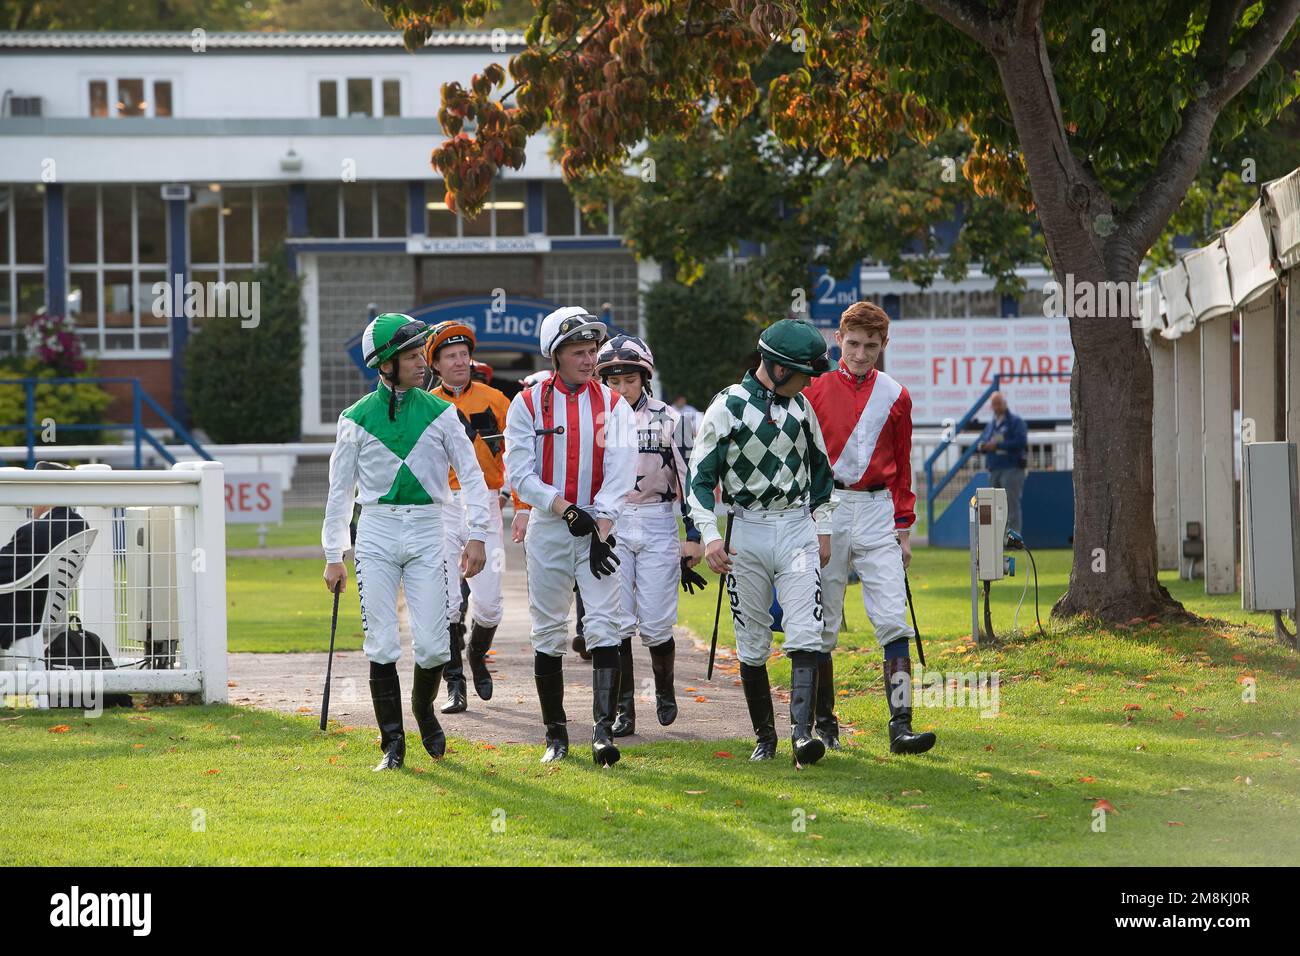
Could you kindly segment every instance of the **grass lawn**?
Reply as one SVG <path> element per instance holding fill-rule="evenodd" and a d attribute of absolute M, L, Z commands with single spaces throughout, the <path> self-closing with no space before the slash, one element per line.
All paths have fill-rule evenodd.
<path fill-rule="evenodd" d="M 1251 627 L 1092 629 L 1050 627 L 1048 640 L 1023 635 L 995 648 L 976 648 L 963 638 L 968 623 L 963 553 L 919 550 L 911 575 L 932 670 L 999 673 L 997 710 L 920 697 L 915 724 L 939 733 L 939 747 L 919 759 L 888 755 L 878 652 L 855 592 L 849 595 L 850 631 L 842 636 L 837 668 L 846 749 L 801 772 L 790 767 L 787 740 L 774 764 L 750 765 L 748 739 L 632 746 L 617 767 L 600 772 L 583 753 L 584 719 L 575 714 L 574 757 L 557 767 L 542 768 L 537 745 L 487 746 L 455 740 L 449 758 L 435 765 L 413 739 L 407 771 L 375 776 L 373 732 L 343 727 L 320 735 L 311 719 L 227 706 L 151 708 L 86 719 L 78 712 L 0 712 L 0 837 L 13 864 L 303 864 L 307 863 L 618 864 L 1291 864 L 1300 852 L 1300 756 L 1295 747 L 1300 695 L 1300 660 Z M 322 647 L 328 609 L 316 561 L 230 561 L 232 647 Z M 1043 613 L 1064 586 L 1067 553 L 1039 555 Z M 682 621 L 706 636 L 711 625 L 715 591 L 682 598 Z M 1228 617 L 1236 598 L 1205 599 L 1196 585 L 1170 585 L 1196 611 Z M 1019 580 L 996 588 L 995 627 L 1007 630 Z M 1093 832 L 1097 801 L 1109 803 L 1105 832 Z M 349 616 L 339 638 L 359 644 L 357 621 Z M 774 660 L 774 682 L 788 681 L 788 666 Z M 65 811 L 73 792 L 79 812 Z"/>
<path fill-rule="evenodd" d="M 319 508 L 285 508 L 281 525 L 268 525 L 266 536 L 266 548 L 273 548 L 307 546 L 320 546 L 321 528 L 324 512 L 323 503 Z M 258 547 L 257 524 L 227 524 L 226 529 L 227 549 L 250 549 Z"/>
<path fill-rule="evenodd" d="M 332 599 L 322 580 L 323 559 L 300 559 L 228 558 L 227 566 L 228 647 L 230 651 L 324 651 L 328 649 L 331 606 Z M 356 650 L 362 647 L 363 637 L 353 569 L 349 564 L 349 584 L 340 601 L 336 650 Z"/>
<path fill-rule="evenodd" d="M 998 716 L 967 707 L 921 710 L 917 722 L 940 732 L 940 747 L 923 758 L 891 757 L 883 739 L 884 704 L 878 692 L 865 693 L 875 654 L 846 654 L 849 692 L 839 704 L 849 746 L 803 772 L 789 766 L 787 742 L 774 764 L 749 764 L 747 740 L 632 746 L 614 769 L 599 771 L 585 758 L 578 731 L 571 760 L 543 769 L 536 746 L 491 747 L 455 741 L 449 758 L 435 765 L 417 746 L 404 772 L 375 776 L 373 733 L 344 727 L 321 735 L 310 719 L 224 706 L 112 711 L 90 721 L 79 714 L 0 711 L 1 833 L 11 864 L 585 863 L 826 864 L 1290 864 L 1300 852 L 1300 760 L 1293 743 L 1300 692 L 1296 658 L 1234 627 L 1217 633 L 1145 627 L 1128 634 L 1066 632 L 989 651 L 934 647 L 932 665 L 949 669 L 1001 671 Z M 1091 829 L 1098 799 L 1113 805 L 1103 833 Z M 1258 704 L 1243 703 L 1240 677 L 1257 679 Z M 68 793 L 76 793 L 78 813 L 66 813 Z"/>

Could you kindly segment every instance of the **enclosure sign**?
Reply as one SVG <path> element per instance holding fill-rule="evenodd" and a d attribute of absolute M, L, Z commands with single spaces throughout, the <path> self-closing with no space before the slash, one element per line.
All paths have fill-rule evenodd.
<path fill-rule="evenodd" d="M 227 473 L 224 478 L 224 493 L 226 522 L 246 524 L 277 524 L 281 522 L 283 501 L 280 474 L 273 472 L 263 473 Z"/>
<path fill-rule="evenodd" d="M 505 350 L 539 353 L 538 335 L 541 321 L 549 313 L 560 307 L 558 303 L 525 296 L 508 295 L 503 291 L 500 295 L 459 298 L 431 302 L 406 309 L 407 314 L 431 326 L 446 321 L 456 321 L 469 326 L 475 333 L 478 351 Z M 377 379 L 377 371 L 365 367 L 361 345 L 364 328 L 370 319 L 359 320 L 356 334 L 346 343 L 345 348 L 355 364 L 370 381 Z M 608 314 L 598 315 L 605 322 L 611 337 L 623 331 Z"/>
<path fill-rule="evenodd" d="M 887 372 L 908 388 L 912 398 L 914 422 L 919 425 L 942 425 L 947 419 L 959 419 L 986 390 L 997 373 L 1005 376 L 1002 388 L 1012 411 L 1024 418 L 1070 418 L 1069 377 L 1048 377 L 1045 373 L 1070 373 L 1074 359 L 1068 319 L 1027 317 L 999 319 L 930 319 L 902 320 L 891 323 L 884 365 Z M 987 410 L 978 417 L 988 418 Z"/>

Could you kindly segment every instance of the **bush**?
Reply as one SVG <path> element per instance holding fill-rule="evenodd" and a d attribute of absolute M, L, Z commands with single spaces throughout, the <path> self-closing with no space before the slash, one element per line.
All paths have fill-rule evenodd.
<path fill-rule="evenodd" d="M 105 440 L 101 430 L 65 429 L 66 425 L 96 425 L 102 422 L 103 414 L 113 399 L 108 393 L 92 382 L 40 384 L 35 387 L 35 419 L 38 443 L 63 445 L 96 444 Z M 35 358 L 10 359 L 0 365 L 0 378 L 47 378 L 71 377 Z M 20 385 L 0 385 L 0 422 L 7 424 L 23 424 L 26 419 L 26 400 L 24 387 Z M 26 436 L 23 430 L 0 430 L 0 446 L 26 445 Z M 94 364 L 82 362 L 89 376 L 95 374 Z M 41 425 L 48 420 L 54 426 L 47 431 Z"/>
<path fill-rule="evenodd" d="M 187 383 L 186 397 L 194 425 L 203 429 L 214 443 L 275 443 L 297 441 L 301 432 L 301 365 L 303 348 L 300 323 L 300 282 L 289 269 L 287 252 L 280 246 L 251 280 L 259 283 L 260 309 L 257 326 L 244 328 L 238 318 L 208 317 L 190 341 L 186 351 Z"/>
<path fill-rule="evenodd" d="M 703 410 L 719 390 L 738 381 L 746 369 L 756 364 L 756 342 L 762 328 L 747 316 L 741 289 L 723 263 L 708 266 L 700 278 L 688 286 L 672 280 L 665 280 L 653 286 L 646 294 L 647 337 L 654 354 L 665 401 L 683 393 L 691 405 Z"/>

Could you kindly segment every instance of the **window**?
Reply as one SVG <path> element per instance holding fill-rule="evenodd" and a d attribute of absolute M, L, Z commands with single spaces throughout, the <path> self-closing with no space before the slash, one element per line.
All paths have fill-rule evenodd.
<path fill-rule="evenodd" d="M 67 313 L 74 318 L 86 349 L 97 352 L 168 348 L 167 320 L 153 316 L 154 284 L 166 280 L 167 223 L 158 185 L 68 186 L 65 197 L 69 258 L 67 277 Z"/>
<path fill-rule="evenodd" d="M 342 185 L 344 238 L 371 238 L 374 234 L 373 184 L 345 183 Z"/>
<path fill-rule="evenodd" d="M 92 80 L 89 87 L 90 99 L 90 117 L 108 117 L 108 85 L 106 80 Z"/>
<path fill-rule="evenodd" d="M 571 193 L 562 181 L 547 181 L 544 185 L 545 211 L 545 233 L 552 236 L 575 236 L 575 207 Z"/>
<path fill-rule="evenodd" d="M 144 81 L 140 79 L 117 79 L 117 95 L 116 110 L 118 116 L 128 117 L 145 116 L 148 105 L 144 93 Z"/>
<path fill-rule="evenodd" d="M 347 104 L 349 117 L 369 117 L 374 115 L 373 88 L 373 81 L 369 78 L 348 78 L 347 83 Z"/>
<path fill-rule="evenodd" d="M 286 238 L 288 222 L 288 188 L 284 186 L 264 186 L 257 189 L 258 240 L 258 261 L 266 261 L 271 251 Z"/>
<path fill-rule="evenodd" d="M 288 187 L 281 185 L 233 185 L 215 184 L 192 184 L 189 212 L 190 236 L 190 279 L 203 284 L 251 281 L 253 274 L 287 233 L 288 217 Z M 197 317 L 190 321 L 197 325 L 205 320 Z"/>
<path fill-rule="evenodd" d="M 382 83 L 382 116 L 401 116 L 400 101 L 400 81 L 393 79 L 385 79 Z"/>
<path fill-rule="evenodd" d="M 308 183 L 305 188 L 308 218 L 308 236 L 323 238 L 336 238 L 340 235 L 339 222 L 339 194 L 338 185 L 331 183 Z"/>
<path fill-rule="evenodd" d="M 495 221 L 494 234 L 498 236 L 521 236 L 525 235 L 526 191 L 526 184 L 520 181 L 498 182 L 494 188 L 491 206 Z"/>
<path fill-rule="evenodd" d="M 426 235 L 435 238 L 451 238 L 458 236 L 458 217 L 445 204 L 445 185 L 442 179 L 430 181 L 426 188 Z"/>
<path fill-rule="evenodd" d="M 45 305 L 46 292 L 45 273 L 45 198 L 43 185 L 0 185 L 0 354 L 13 354 L 21 347 L 20 332 Z"/>
<path fill-rule="evenodd" d="M 375 187 L 376 199 L 378 236 L 404 238 L 408 233 L 408 188 L 406 183 L 378 183 Z"/>
<path fill-rule="evenodd" d="M 87 80 L 88 112 L 91 117 L 104 118 L 173 117 L 174 85 L 171 79 L 141 77 L 137 78 L 98 78 Z"/>
<path fill-rule="evenodd" d="M 389 77 L 377 80 L 371 77 L 323 77 L 317 79 L 319 111 L 320 117 L 395 117 L 401 115 L 401 79 Z"/>
<path fill-rule="evenodd" d="M 432 238 L 465 238 L 520 236 L 526 235 L 527 188 L 525 183 L 517 181 L 496 183 L 485 206 L 476 219 L 468 220 L 449 211 L 445 202 L 445 188 L 442 180 L 433 180 L 426 187 L 426 235 Z"/>
<path fill-rule="evenodd" d="M 319 113 L 320 117 L 336 117 L 338 113 L 338 103 L 337 80 L 319 80 L 319 102 L 320 106 Z"/>
<path fill-rule="evenodd" d="M 153 85 L 154 91 L 154 117 L 172 117 L 172 85 L 170 81 L 156 80 Z"/>

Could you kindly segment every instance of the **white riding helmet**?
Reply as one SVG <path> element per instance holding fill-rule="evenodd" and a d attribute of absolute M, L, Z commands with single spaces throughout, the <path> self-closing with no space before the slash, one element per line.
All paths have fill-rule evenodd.
<path fill-rule="evenodd" d="M 591 341 L 602 342 L 609 336 L 605 324 L 582 307 L 571 306 L 558 309 L 545 316 L 540 324 L 539 335 L 539 345 L 543 357 L 552 358 L 559 346 L 568 341 Z"/>

